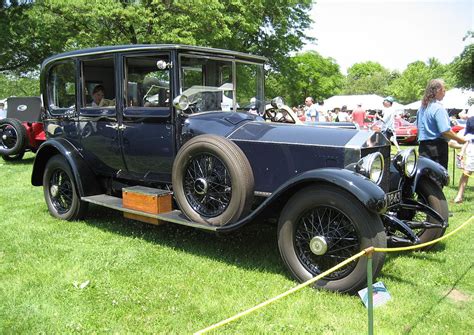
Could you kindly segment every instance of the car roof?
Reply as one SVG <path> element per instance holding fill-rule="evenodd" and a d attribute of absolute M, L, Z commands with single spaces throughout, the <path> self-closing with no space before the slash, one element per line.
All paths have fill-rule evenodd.
<path fill-rule="evenodd" d="M 245 59 L 251 61 L 262 63 L 268 60 L 266 57 L 222 49 L 178 44 L 137 44 L 133 45 L 104 46 L 84 49 L 82 49 L 58 54 L 48 58 L 43 62 L 42 67 L 43 67 L 52 62 L 58 60 L 83 56 L 107 54 L 123 52 L 144 51 L 148 50 L 164 51 L 175 50 L 195 52 L 209 53 L 217 55 L 222 55 Z"/>

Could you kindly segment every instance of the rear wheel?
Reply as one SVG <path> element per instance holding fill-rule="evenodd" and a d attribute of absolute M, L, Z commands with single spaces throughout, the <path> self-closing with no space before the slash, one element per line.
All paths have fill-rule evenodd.
<path fill-rule="evenodd" d="M 10 156 L 14 156 L 25 152 L 26 144 L 27 144 L 26 131 L 25 127 L 16 119 L 8 118 L 0 120 L 0 155 Z"/>
<path fill-rule="evenodd" d="M 88 203 L 81 201 L 76 187 L 71 169 L 67 161 L 61 155 L 55 155 L 47 162 L 43 178 L 43 187 L 45 200 L 47 204 L 49 212 L 55 217 L 65 220 L 76 220 L 82 218 L 87 211 Z"/>
<path fill-rule="evenodd" d="M 371 246 L 380 247 L 386 247 L 386 237 L 382 223 L 378 215 L 369 211 L 352 195 L 338 188 L 329 186 L 312 186 L 301 190 L 292 197 L 285 206 L 280 217 L 278 231 L 278 245 L 282 259 L 294 277 L 301 282 L 306 281 L 331 268 L 362 250 Z M 333 291 L 348 292 L 354 293 L 366 285 L 367 275 L 367 261 L 365 257 L 361 257 L 321 279 L 313 285 L 317 288 L 322 288 Z M 384 253 L 374 253 L 373 258 L 373 272 L 374 278 L 382 268 L 384 257 Z"/>

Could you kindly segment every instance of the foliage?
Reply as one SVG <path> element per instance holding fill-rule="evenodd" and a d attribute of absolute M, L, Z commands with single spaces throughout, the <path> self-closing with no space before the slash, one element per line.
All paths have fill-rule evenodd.
<path fill-rule="evenodd" d="M 455 58 L 451 64 L 452 69 L 455 79 L 456 87 L 474 89 L 474 43 L 470 43 L 472 44 L 467 45 L 459 56 Z M 474 31 L 469 31 L 464 39 L 474 39 Z"/>
<path fill-rule="evenodd" d="M 397 76 L 397 73 L 392 73 L 377 62 L 368 61 L 361 63 L 357 63 L 348 69 L 348 74 L 345 81 L 343 91 L 344 94 L 375 94 L 383 96 L 387 95 L 390 82 Z"/>
<path fill-rule="evenodd" d="M 395 97 L 396 97 L 399 102 L 403 104 L 409 103 L 421 99 L 424 93 L 424 91 L 429 80 L 436 78 L 440 78 L 444 79 L 448 87 L 452 86 L 453 80 L 449 71 L 449 67 L 440 63 L 436 58 L 430 58 L 427 63 L 417 61 L 409 64 L 399 77 L 393 80 L 388 88 L 388 92 Z"/>
<path fill-rule="evenodd" d="M 0 326 L 1 334 L 117 333 L 190 334 L 254 306 L 298 285 L 283 266 L 278 253 L 276 227 L 259 221 L 231 234 L 219 236 L 187 227 L 171 224 L 155 226 L 124 219 L 120 213 L 93 205 L 85 220 L 74 222 L 61 221 L 49 216 L 43 197 L 43 188 L 30 186 L 31 168 L 34 156 L 27 152 L 26 159 L 16 164 L 0 162 L 0 211 L 3 215 L 0 220 Z M 474 274 L 472 264 L 474 221 L 464 229 L 435 246 L 431 252 L 402 252 L 388 255 L 380 276 L 377 280 L 384 283 L 392 296 L 388 304 L 374 310 L 375 334 L 470 334 L 474 328 Z M 305 288 L 217 330 L 214 334 L 367 334 L 367 311 L 358 296 L 343 295 Z M 473 185 L 471 179 L 463 205 L 451 205 L 448 233 L 470 218 L 474 211 Z M 448 199 L 453 199 L 456 187 L 445 187 Z M 453 179 L 457 182 L 460 175 L 459 169 Z"/>
<path fill-rule="evenodd" d="M 30 73 L 26 75 L 19 76 L 10 74 L 0 74 L 0 100 L 12 96 L 39 96 L 40 94 L 39 79 L 37 73 Z"/>
<path fill-rule="evenodd" d="M 308 51 L 294 56 L 288 59 L 286 65 L 281 68 L 281 72 L 273 72 L 269 74 L 266 85 L 267 93 L 267 97 L 284 96 L 286 104 L 293 105 L 301 104 L 306 96 L 311 96 L 316 100 L 322 100 L 338 93 L 342 86 L 343 78 L 338 65 L 332 58 L 326 58 L 314 51 Z"/>
<path fill-rule="evenodd" d="M 105 45 L 165 43 L 176 43 L 216 47 L 259 54 L 268 57 L 273 67 L 278 68 L 290 52 L 300 49 L 305 40 L 309 40 L 304 33 L 311 23 L 308 13 L 312 5 L 311 0 L 280 0 L 276 2 L 261 0 L 247 2 L 243 0 L 144 0 L 140 1 L 90 0 L 37 0 L 33 4 L 29 3 L 16 6 L 3 6 L 1 10 L 2 19 L 2 31 L 8 32 L 1 35 L 0 40 L 4 52 L 0 56 L 0 71 L 12 70 L 22 72 L 37 68 L 41 61 L 48 56 L 68 50 Z"/>

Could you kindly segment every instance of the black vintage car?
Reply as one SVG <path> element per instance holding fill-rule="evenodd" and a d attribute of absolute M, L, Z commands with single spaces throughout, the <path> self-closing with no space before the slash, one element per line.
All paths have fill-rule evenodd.
<path fill-rule="evenodd" d="M 65 53 L 49 58 L 42 64 L 41 83 L 45 112 L 44 124 L 48 139 L 37 152 L 32 175 L 32 185 L 43 186 L 46 203 L 51 214 L 66 221 L 83 218 L 90 202 L 123 211 L 128 217 L 146 221 L 166 221 L 215 232 L 231 232 L 251 222 L 258 224 L 264 221 L 277 223 L 278 245 L 283 261 L 297 281 L 304 281 L 332 267 L 369 246 L 411 245 L 429 241 L 441 236 L 447 227 L 448 207 L 441 188 L 449 182 L 446 170 L 434 162 L 417 156 L 414 150 L 408 149 L 391 157 L 389 141 L 379 133 L 346 127 L 291 124 L 279 99 L 274 99 L 271 105 L 264 104 L 264 58 L 225 50 L 179 45 L 135 45 L 96 48 Z M 366 284 L 366 261 L 359 259 L 318 281 L 315 286 L 343 292 L 354 292 Z M 147 202 L 166 197 L 171 200 L 153 211 L 143 208 Z M 381 270 L 385 255 L 378 253 L 374 256 L 374 276 Z M 98 84 L 102 91 L 100 96 L 96 96 Z"/>

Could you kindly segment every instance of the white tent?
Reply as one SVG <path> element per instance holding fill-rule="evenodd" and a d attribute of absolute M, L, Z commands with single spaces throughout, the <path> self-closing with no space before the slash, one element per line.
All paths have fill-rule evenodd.
<path fill-rule="evenodd" d="M 444 98 L 440 103 L 447 109 L 468 109 L 469 107 L 468 103 L 469 99 L 474 99 L 474 90 L 463 90 L 459 88 L 454 88 L 447 91 Z M 404 107 L 405 109 L 418 110 L 421 105 L 421 100 L 409 104 Z"/>
<path fill-rule="evenodd" d="M 340 108 L 344 105 L 346 105 L 348 110 L 354 110 L 360 103 L 363 109 L 370 110 L 383 110 L 383 105 L 384 97 L 379 96 L 374 94 L 369 95 L 340 95 L 334 96 L 324 100 L 324 109 L 331 110 L 337 107 Z M 393 106 L 397 109 L 404 109 L 404 106 L 394 101 Z"/>

